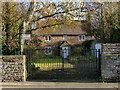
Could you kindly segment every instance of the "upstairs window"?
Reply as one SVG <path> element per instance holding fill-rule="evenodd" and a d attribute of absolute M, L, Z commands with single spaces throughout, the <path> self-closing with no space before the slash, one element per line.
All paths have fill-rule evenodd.
<path fill-rule="evenodd" d="M 44 37 L 45 39 L 45 41 L 50 41 L 51 40 L 51 36 L 49 35 L 48 35 Z"/>
<path fill-rule="evenodd" d="M 47 55 L 51 55 L 52 53 L 52 48 L 50 46 L 46 46 L 48 47 L 45 47 L 45 54 Z"/>
<path fill-rule="evenodd" d="M 77 38 L 79 38 L 79 41 L 85 41 L 85 35 L 81 35 Z"/>

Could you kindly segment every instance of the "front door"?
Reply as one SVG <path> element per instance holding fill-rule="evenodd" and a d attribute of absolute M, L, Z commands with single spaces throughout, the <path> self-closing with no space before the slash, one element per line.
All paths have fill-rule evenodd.
<path fill-rule="evenodd" d="M 69 49 L 68 47 L 62 47 L 62 56 L 63 58 L 67 58 L 69 54 L 68 48 Z"/>

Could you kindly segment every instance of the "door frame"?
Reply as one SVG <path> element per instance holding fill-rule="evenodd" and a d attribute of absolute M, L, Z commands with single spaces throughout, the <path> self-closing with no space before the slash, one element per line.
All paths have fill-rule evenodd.
<path fill-rule="evenodd" d="M 62 46 L 61 48 L 62 52 L 61 50 L 62 56 L 63 58 L 67 58 L 69 55 L 69 46 Z"/>

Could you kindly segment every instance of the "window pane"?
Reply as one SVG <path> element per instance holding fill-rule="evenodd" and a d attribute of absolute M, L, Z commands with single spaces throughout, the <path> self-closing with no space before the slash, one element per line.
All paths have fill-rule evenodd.
<path fill-rule="evenodd" d="M 84 39 L 84 34 L 83 36 L 83 41 Z"/>
<path fill-rule="evenodd" d="M 52 54 L 52 52 L 51 47 L 45 47 L 45 54 Z"/>
<path fill-rule="evenodd" d="M 50 47 L 48 52 L 51 53 L 51 49 Z"/>
<path fill-rule="evenodd" d="M 80 35 L 79 38 L 79 40 L 83 41 L 84 39 L 85 41 L 85 35 Z"/>
<path fill-rule="evenodd" d="M 48 40 L 51 40 L 51 36 L 48 36 Z"/>
<path fill-rule="evenodd" d="M 49 36 L 45 36 L 45 40 L 48 41 L 52 40 L 51 39 L 51 36 L 47 35 Z"/>
<path fill-rule="evenodd" d="M 82 36 L 79 36 L 79 39 L 82 40 Z"/>
<path fill-rule="evenodd" d="M 47 36 L 45 36 L 45 40 L 47 40 Z"/>

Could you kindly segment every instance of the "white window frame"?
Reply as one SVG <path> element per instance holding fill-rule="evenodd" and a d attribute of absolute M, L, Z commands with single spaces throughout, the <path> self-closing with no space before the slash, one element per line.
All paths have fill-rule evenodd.
<path fill-rule="evenodd" d="M 45 49 L 45 54 L 47 55 L 51 55 L 52 53 L 52 47 L 50 46 L 46 46 Z M 49 51 L 46 51 L 47 50 Z"/>
<path fill-rule="evenodd" d="M 67 39 L 67 35 L 63 35 L 63 40 L 66 41 Z"/>
<path fill-rule="evenodd" d="M 45 35 L 44 37 L 45 41 L 51 41 L 51 35 Z M 47 39 L 46 40 L 46 38 L 47 38 Z M 49 38 L 50 38 L 50 39 L 49 40 Z"/>
<path fill-rule="evenodd" d="M 85 41 L 85 35 L 79 35 L 78 38 L 79 41 Z M 80 38 L 81 36 L 81 40 Z"/>

